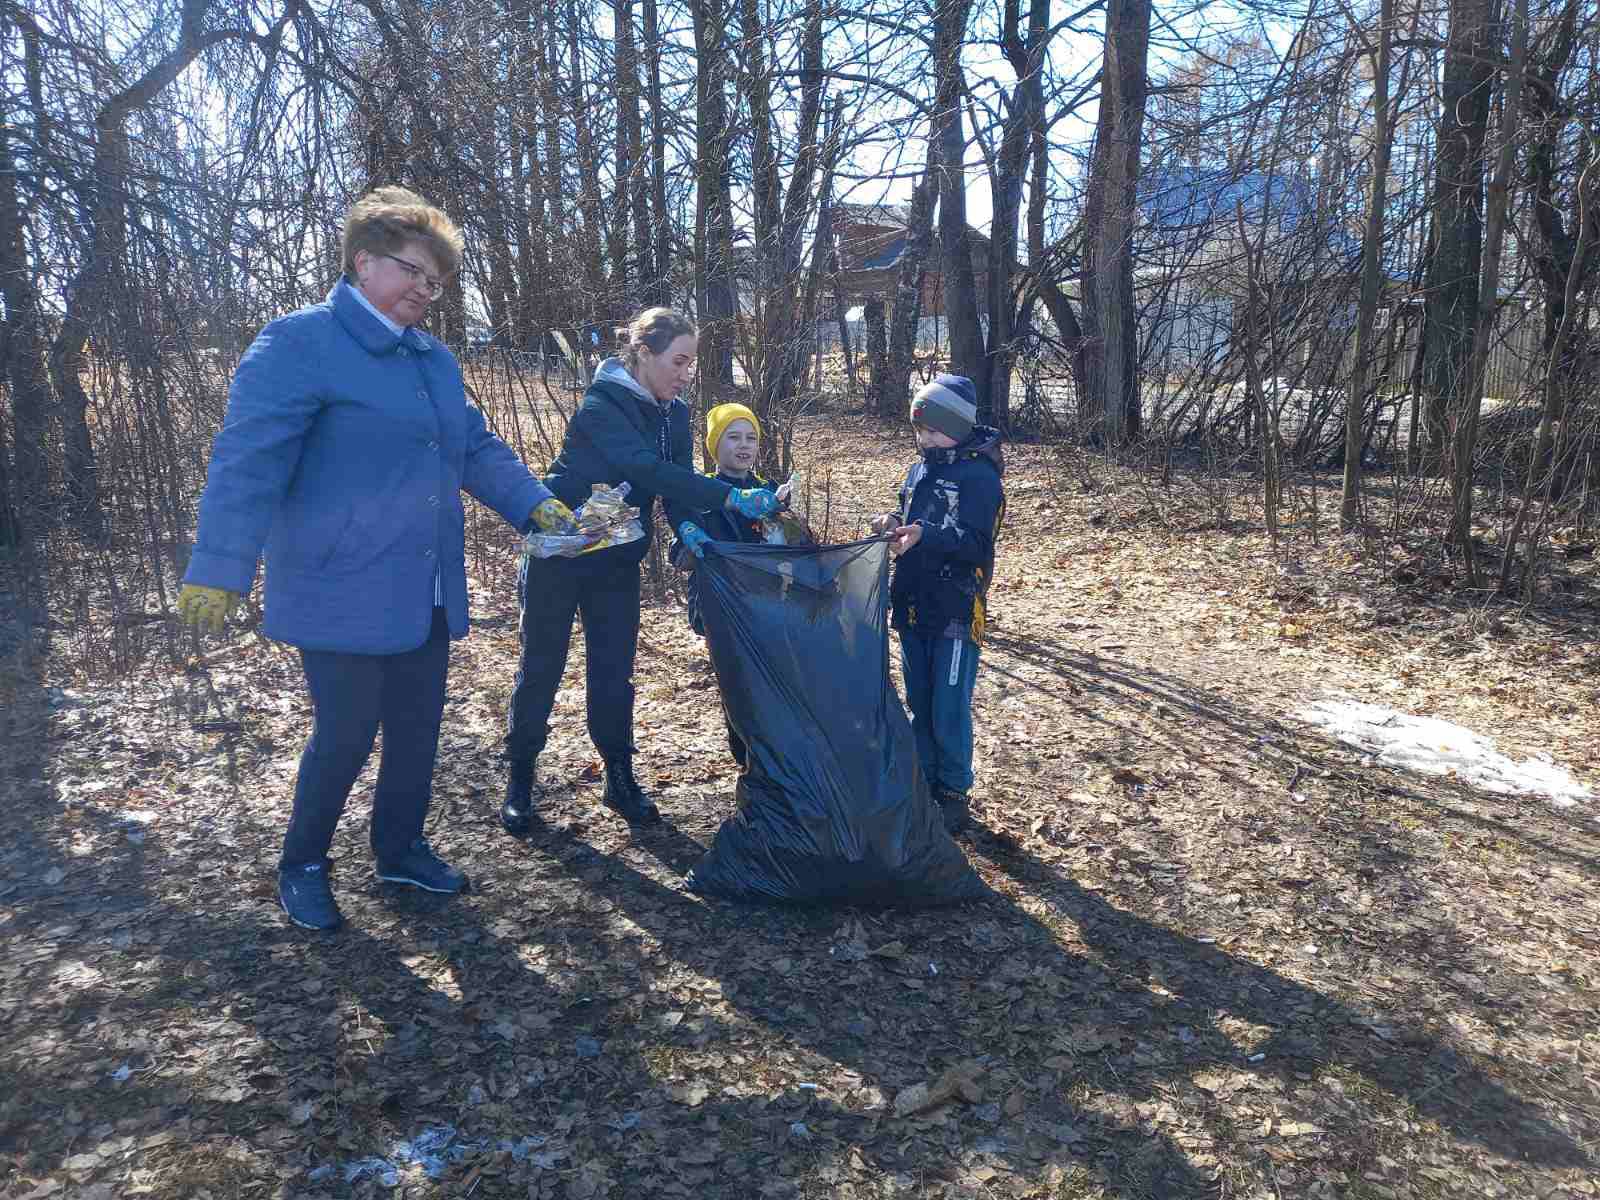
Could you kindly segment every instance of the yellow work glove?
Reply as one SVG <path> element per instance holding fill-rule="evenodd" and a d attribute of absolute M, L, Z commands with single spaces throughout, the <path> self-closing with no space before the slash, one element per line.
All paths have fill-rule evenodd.
<path fill-rule="evenodd" d="M 187 584 L 181 588 L 177 603 L 177 612 L 180 623 L 215 633 L 220 633 L 226 618 L 240 600 L 240 594 L 226 589 Z"/>
<path fill-rule="evenodd" d="M 555 497 L 550 497 L 535 507 L 530 516 L 535 526 L 543 532 L 553 534 L 573 533 L 576 529 L 576 521 L 573 513 L 565 504 Z"/>

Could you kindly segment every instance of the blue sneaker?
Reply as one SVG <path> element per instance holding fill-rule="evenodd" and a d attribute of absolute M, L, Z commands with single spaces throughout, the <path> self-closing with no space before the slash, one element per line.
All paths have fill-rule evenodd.
<path fill-rule="evenodd" d="M 293 924 L 311 930 L 330 931 L 338 928 L 343 921 L 332 895 L 329 878 L 330 861 L 324 858 L 312 862 L 279 869 L 279 898 L 284 911 Z"/>
<path fill-rule="evenodd" d="M 424 838 L 415 839 L 401 856 L 388 862 L 380 861 L 377 867 L 378 878 L 386 882 L 409 885 L 431 892 L 443 894 L 459 894 L 468 888 L 467 876 L 442 861 L 431 849 Z"/>

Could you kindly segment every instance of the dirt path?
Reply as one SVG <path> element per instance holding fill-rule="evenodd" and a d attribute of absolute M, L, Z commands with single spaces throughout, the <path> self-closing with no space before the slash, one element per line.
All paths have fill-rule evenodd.
<path fill-rule="evenodd" d="M 689 897 L 676 882 L 730 809 L 733 777 L 705 652 L 674 610 L 648 614 L 638 683 L 641 761 L 671 827 L 633 839 L 602 810 L 581 718 L 581 654 L 574 655 L 544 773 L 556 782 L 543 835 L 517 844 L 497 830 L 495 751 L 515 653 L 515 622 L 503 590 L 479 598 L 480 628 L 455 654 L 431 837 L 475 877 L 473 897 L 439 904 L 374 884 L 363 839 L 370 778 L 359 785 L 335 852 L 346 931 L 314 939 L 284 927 L 271 873 L 307 713 L 293 657 L 245 638 L 211 670 L 236 734 L 194 732 L 193 685 L 169 677 L 64 691 L 54 678 L 14 679 L 9 694 L 0 891 L 0 1188 L 5 1196 L 695 1196 L 1382 1197 L 1594 1195 L 1600 1115 L 1595 1012 L 1600 925 L 1595 814 L 1380 768 L 1291 719 L 1301 702 L 1334 691 L 1462 722 L 1518 751 L 1547 750 L 1594 787 L 1600 780 L 1592 722 L 1600 664 L 1591 609 L 1486 619 L 1414 569 L 1378 573 L 1333 541 L 1277 558 L 1244 526 L 1184 532 L 1183 507 L 1115 475 L 1084 491 L 1040 449 L 1020 448 L 1008 479 L 1012 505 L 978 691 L 980 829 L 968 852 L 1000 899 L 960 911 L 905 915 L 739 908 Z M 800 463 L 832 487 L 835 536 L 884 504 L 904 467 L 905 441 L 834 420 L 804 430 Z M 930 1111 L 900 1116 L 896 1098 L 959 1067 L 968 1093 Z"/>

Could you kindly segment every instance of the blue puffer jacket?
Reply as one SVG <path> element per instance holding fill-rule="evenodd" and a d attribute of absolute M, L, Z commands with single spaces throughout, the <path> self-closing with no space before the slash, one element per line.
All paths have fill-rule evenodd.
<path fill-rule="evenodd" d="M 444 345 L 413 327 L 399 335 L 386 328 L 342 279 L 324 301 L 269 323 L 245 353 L 233 380 L 224 427 L 215 440 L 199 515 L 197 542 L 184 582 L 245 592 L 265 551 L 265 633 L 305 649 L 374 654 L 400 653 L 421 646 L 430 628 L 438 575 L 452 638 L 468 631 L 462 489 L 520 529 L 549 492 L 467 403 L 459 365 Z"/>

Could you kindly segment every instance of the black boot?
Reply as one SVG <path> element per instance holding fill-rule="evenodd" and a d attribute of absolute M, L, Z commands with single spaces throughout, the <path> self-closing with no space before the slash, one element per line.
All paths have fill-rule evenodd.
<path fill-rule="evenodd" d="M 537 802 L 544 795 L 536 774 L 535 759 L 509 761 L 506 796 L 501 812 L 501 820 L 508 833 L 519 837 L 527 835 L 537 819 Z"/>
<path fill-rule="evenodd" d="M 603 803 L 617 812 L 632 826 L 648 826 L 659 824 L 662 819 L 657 808 L 638 783 L 633 774 L 631 756 L 624 755 L 605 759 L 605 789 Z"/>
<path fill-rule="evenodd" d="M 969 821 L 969 798 L 967 794 L 946 789 L 936 789 L 934 794 L 941 811 L 944 827 L 951 836 L 959 835 L 967 826 Z"/>

